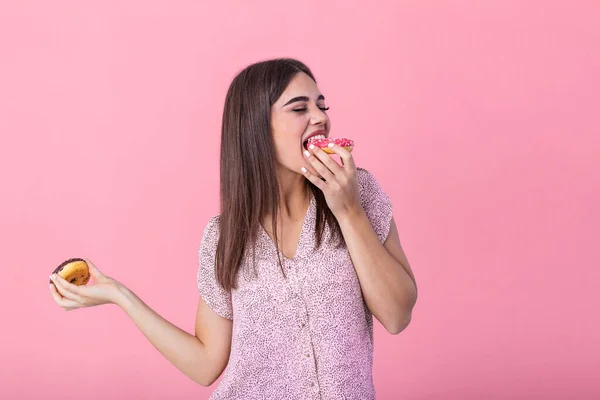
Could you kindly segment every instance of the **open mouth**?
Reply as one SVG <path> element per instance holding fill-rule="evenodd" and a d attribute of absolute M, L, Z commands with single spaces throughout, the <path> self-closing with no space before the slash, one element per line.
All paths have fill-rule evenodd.
<path fill-rule="evenodd" d="M 324 135 L 317 135 L 310 137 L 308 140 L 304 141 L 303 146 L 306 150 L 307 149 L 310 142 L 315 141 L 321 139 L 326 139 L 326 136 Z"/>

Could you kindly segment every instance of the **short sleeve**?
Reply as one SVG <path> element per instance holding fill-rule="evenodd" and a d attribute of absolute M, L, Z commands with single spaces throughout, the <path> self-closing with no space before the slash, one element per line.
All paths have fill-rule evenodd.
<path fill-rule="evenodd" d="M 219 217 L 215 216 L 210 219 L 205 228 L 198 252 L 198 257 L 199 265 L 197 273 L 197 285 L 201 296 L 210 308 L 218 314 L 228 319 L 233 319 L 231 293 L 223 289 L 219 284 L 216 278 L 215 267 L 215 259 L 217 246 L 219 235 Z"/>
<path fill-rule="evenodd" d="M 359 188 L 361 203 L 367 215 L 378 238 L 384 243 L 389 233 L 393 212 L 391 200 L 374 176 L 369 172 L 362 168 L 357 168 L 357 179 Z"/>

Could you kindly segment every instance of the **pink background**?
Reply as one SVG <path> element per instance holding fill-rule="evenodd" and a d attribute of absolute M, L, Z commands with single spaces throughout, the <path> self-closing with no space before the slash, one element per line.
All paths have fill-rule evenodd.
<path fill-rule="evenodd" d="M 598 1 L 384 1 L 347 7 L 347 2 L 212 1 L 11 1 L 0 4 L 0 262 L 3 274 L 0 284 L 1 336 L 0 397 L 8 399 L 61 398 L 202 399 L 214 389 L 197 386 L 167 362 L 117 307 L 107 306 L 65 313 L 53 302 L 48 291 L 48 275 L 61 260 L 75 256 L 91 257 L 101 270 L 125 283 L 165 318 L 192 333 L 198 294 L 196 290 L 197 249 L 205 222 L 218 211 L 218 149 L 221 112 L 227 86 L 239 68 L 266 57 L 291 56 L 305 61 L 314 71 L 331 108 L 332 134 L 354 137 L 356 163 L 374 172 L 393 200 L 401 238 L 417 277 L 421 292 L 410 327 L 395 337 L 376 324 L 375 381 L 379 399 L 591 399 L 600 397 L 600 367 L 598 273 L 600 86 L 600 7 Z"/>

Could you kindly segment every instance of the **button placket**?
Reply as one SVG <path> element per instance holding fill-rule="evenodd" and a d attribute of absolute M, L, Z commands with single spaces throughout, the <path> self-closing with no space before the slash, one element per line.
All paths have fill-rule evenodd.
<path fill-rule="evenodd" d="M 303 349 L 300 355 L 304 365 L 303 369 L 307 372 L 308 379 L 306 383 L 310 391 L 316 394 L 319 390 L 317 381 L 316 368 L 312 338 L 308 326 L 309 315 L 308 314 L 307 304 L 303 296 L 303 289 L 309 274 L 306 268 L 288 268 L 294 278 L 290 283 L 294 282 L 290 289 L 290 299 L 298 305 L 296 307 L 298 319 L 297 325 L 299 330 Z M 300 251 L 293 266 L 299 265 L 303 265 L 303 256 Z"/>

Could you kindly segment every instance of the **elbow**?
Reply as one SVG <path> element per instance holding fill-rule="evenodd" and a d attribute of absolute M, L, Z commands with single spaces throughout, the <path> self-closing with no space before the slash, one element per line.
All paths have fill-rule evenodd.
<path fill-rule="evenodd" d="M 209 387 L 213 385 L 221 376 L 226 366 L 219 364 L 211 368 L 207 368 L 199 371 L 193 379 L 195 382 L 204 387 Z"/>
<path fill-rule="evenodd" d="M 214 380 L 212 380 L 205 376 L 198 376 L 200 377 L 195 377 L 194 382 L 195 382 L 201 386 L 203 387 L 207 387 L 211 386 L 214 382 Z"/>
<path fill-rule="evenodd" d="M 411 321 L 412 316 L 410 312 L 402 314 L 397 318 L 390 322 L 384 326 L 388 333 L 392 335 L 397 335 L 405 329 L 407 328 Z"/>
<path fill-rule="evenodd" d="M 222 369 L 208 369 L 201 370 L 203 369 L 197 369 L 195 375 L 190 377 L 193 381 L 201 386 L 205 387 L 209 387 L 214 384 L 221 375 Z"/>
<path fill-rule="evenodd" d="M 215 381 L 207 380 L 196 380 L 196 384 L 197 383 L 201 386 L 206 387 L 210 387 L 214 382 Z"/>
<path fill-rule="evenodd" d="M 395 313 L 394 318 L 390 318 L 390 321 L 385 326 L 386 330 L 392 335 L 396 335 L 406 329 L 410 323 L 412 318 L 412 312 L 417 300 L 418 296 L 416 286 L 414 286 L 414 291 L 410 297 L 409 302 L 400 307 L 400 311 Z"/>
<path fill-rule="evenodd" d="M 384 325 L 389 334 L 397 335 L 408 327 L 412 319 L 412 313 L 414 306 L 416 302 L 416 295 L 415 295 L 409 305 L 405 305 L 404 307 L 401 307 L 400 311 L 395 313 L 394 317 L 389 319 L 388 323 Z"/>
<path fill-rule="evenodd" d="M 210 387 L 217 379 L 218 377 L 206 375 L 204 376 L 199 376 L 194 379 L 195 382 L 201 386 L 206 387 Z"/>
<path fill-rule="evenodd" d="M 210 387 L 218 380 L 225 369 L 229 359 L 229 351 L 225 352 L 217 353 L 216 356 L 211 353 L 207 354 L 201 359 L 197 359 L 195 365 L 190 366 L 188 370 L 193 371 L 190 377 L 196 383 L 204 387 Z"/>
<path fill-rule="evenodd" d="M 194 380 L 195 382 L 204 387 L 209 387 L 213 385 L 217 381 L 221 375 L 225 367 L 218 367 L 216 368 L 208 368 L 204 370 L 197 374 Z"/>

